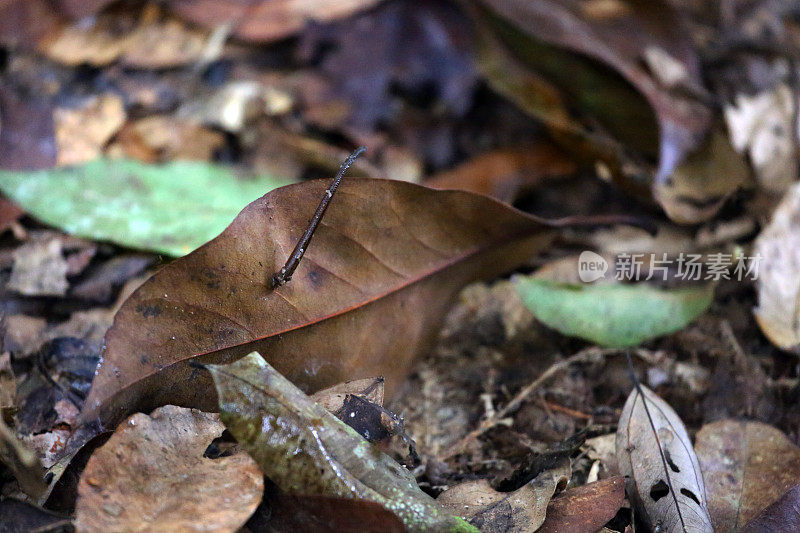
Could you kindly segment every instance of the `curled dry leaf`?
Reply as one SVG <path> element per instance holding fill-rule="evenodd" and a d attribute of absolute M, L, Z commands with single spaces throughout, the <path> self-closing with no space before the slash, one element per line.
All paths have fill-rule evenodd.
<path fill-rule="evenodd" d="M 779 499 L 786 490 L 800 482 L 800 450 L 777 428 L 758 422 L 726 419 L 707 424 L 697 433 L 695 449 L 705 477 L 709 512 L 716 531 L 724 532 L 741 528 L 766 507 Z"/>
<path fill-rule="evenodd" d="M 368 179 L 345 179 L 291 281 L 274 290 L 269 287 L 269 278 L 283 266 L 328 185 L 327 181 L 309 181 L 277 189 L 249 205 L 220 236 L 186 257 L 163 268 L 134 293 L 120 309 L 106 337 L 106 347 L 82 416 L 86 422 L 99 417 L 107 425 L 136 410 L 170 403 L 214 410 L 217 402 L 208 376 L 190 366 L 190 361 L 220 364 L 234 361 L 257 349 L 286 377 L 311 392 L 349 379 L 385 375 L 388 393 L 400 384 L 416 355 L 432 341 L 453 297 L 466 283 L 512 269 L 548 243 L 552 234 L 539 220 L 485 197 L 459 191 L 437 191 L 404 182 Z"/>
<path fill-rule="evenodd" d="M 800 184 L 796 184 L 787 191 L 783 199 L 775 211 L 771 222 L 757 238 L 754 249 L 754 256 L 760 258 L 756 283 L 758 294 L 758 306 L 754 311 L 757 322 L 765 335 L 773 344 L 782 349 L 800 355 L 800 309 L 797 302 L 800 297 L 800 278 L 796 275 L 800 267 L 800 189 Z"/>
<path fill-rule="evenodd" d="M 44 469 L 35 453 L 23 444 L 0 418 L 0 460 L 13 474 L 22 490 L 34 500 L 38 498 L 45 493 L 47 487 L 44 481 Z"/>
<path fill-rule="evenodd" d="M 625 482 L 623 477 L 616 476 L 568 490 L 554 498 L 548 503 L 546 519 L 538 533 L 595 533 L 614 517 L 623 504 L 625 493 Z"/>
<path fill-rule="evenodd" d="M 363 379 L 353 380 L 338 384 L 320 391 L 312 395 L 311 399 L 317 402 L 330 412 L 334 413 L 340 410 L 343 406 L 348 395 L 358 395 L 378 405 L 383 405 L 384 397 L 385 380 L 382 378 L 365 378 Z"/>
<path fill-rule="evenodd" d="M 593 163 L 597 161 L 626 187 L 641 191 L 648 175 L 654 174 L 653 194 L 671 218 L 680 222 L 698 222 L 713 216 L 726 198 L 748 177 L 746 164 L 721 134 L 712 133 L 712 111 L 696 96 L 705 94 L 700 75 L 700 63 L 679 13 L 667 3 L 623 1 L 606 2 L 616 8 L 599 11 L 590 7 L 598 3 L 567 0 L 523 1 L 480 0 L 489 10 L 473 10 L 480 43 L 479 62 L 490 83 L 534 116 L 550 125 L 564 146 Z M 604 133 L 585 127 L 570 118 L 567 107 L 576 108 L 601 122 Z M 657 169 L 650 169 L 642 160 L 658 159 Z M 631 149 L 638 154 L 632 158 L 624 152 Z M 676 83 L 682 90 L 673 90 Z"/>
<path fill-rule="evenodd" d="M 671 407 L 648 388 L 641 386 L 635 388 L 628 397 L 619 420 L 616 443 L 616 452 L 621 473 L 627 477 L 627 490 L 629 498 L 636 504 L 645 520 L 654 531 L 689 533 L 698 532 L 714 533 L 706 505 L 706 496 L 702 474 L 689 437 L 683 423 Z"/>
<path fill-rule="evenodd" d="M 725 117 L 733 146 L 740 152 L 748 154 L 759 182 L 767 191 L 779 193 L 785 192 L 797 177 L 797 161 L 795 150 L 793 128 L 795 99 L 790 88 L 784 83 L 774 89 L 751 96 L 744 94 L 737 95 L 735 103 L 725 108 Z"/>
<path fill-rule="evenodd" d="M 394 512 L 403 522 L 409 531 L 476 531 L 462 521 L 450 515 L 434 500 L 417 486 L 413 475 L 361 437 L 358 433 L 315 402 L 269 365 L 256 351 L 230 365 L 207 365 L 217 389 L 221 419 L 238 442 L 257 462 L 266 476 L 283 491 L 290 494 L 313 494 L 373 501 Z"/>
<path fill-rule="evenodd" d="M 254 2 L 238 0 L 170 0 L 170 6 L 179 15 L 194 23 L 213 28 L 225 23 L 231 24 L 233 35 L 245 40 L 260 42 L 268 42 L 287 37 L 300 30 L 310 21 L 326 22 L 348 17 L 356 13 L 376 5 L 381 0 L 338 0 L 332 1 L 314 0 L 258 0 Z"/>
<path fill-rule="evenodd" d="M 532 480 L 513 492 L 504 493 L 494 490 L 487 480 L 468 481 L 455 486 L 445 491 L 436 500 L 450 512 L 465 519 L 485 533 L 499 533 L 509 531 L 524 533 L 531 533 L 538 530 L 545 521 L 545 514 L 553 494 L 567 484 L 571 472 L 569 459 L 564 459 L 555 467 L 540 473 Z"/>
<path fill-rule="evenodd" d="M 86 532 L 148 530 L 175 531 L 204 530 L 235 532 L 245 523 L 260 502 L 263 490 L 263 477 L 256 463 L 244 452 L 214 459 L 204 458 L 205 448 L 225 430 L 217 415 L 173 406 L 165 406 L 148 415 L 137 413 L 121 424 L 107 442 L 91 456 L 79 482 L 75 516 L 77 530 Z"/>

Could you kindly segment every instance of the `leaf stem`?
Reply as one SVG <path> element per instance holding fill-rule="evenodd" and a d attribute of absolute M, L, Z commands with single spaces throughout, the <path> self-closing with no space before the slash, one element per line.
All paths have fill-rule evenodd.
<path fill-rule="evenodd" d="M 310 221 L 309 226 L 298 242 L 286 263 L 280 270 L 271 277 L 271 287 L 274 289 L 281 286 L 290 281 L 304 254 L 313 235 L 326 211 L 333 196 L 340 184 L 344 174 L 359 155 L 366 151 L 366 148 L 362 146 L 355 150 L 342 164 L 337 174 L 328 188 Z"/>

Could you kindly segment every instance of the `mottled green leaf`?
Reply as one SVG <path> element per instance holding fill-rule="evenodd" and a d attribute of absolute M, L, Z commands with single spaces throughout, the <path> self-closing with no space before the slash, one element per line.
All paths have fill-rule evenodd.
<path fill-rule="evenodd" d="M 292 494 L 316 494 L 373 501 L 394 512 L 410 531 L 478 531 L 464 521 L 449 514 L 433 498 L 421 491 L 409 472 L 305 394 L 268 364 L 256 351 L 230 365 L 207 365 L 215 381 L 219 398 L 221 419 L 238 441 L 260 466 L 265 474 L 285 492 Z"/>
<path fill-rule="evenodd" d="M 713 285 L 707 285 L 674 289 L 661 289 L 645 284 L 624 284 L 580 285 L 560 283 L 527 276 L 520 276 L 514 279 L 517 290 L 526 306 L 532 311 L 538 320 L 564 334 L 582 338 L 603 346 L 614 347 L 631 347 L 653 338 L 680 330 L 707 309 L 713 299 Z"/>
<path fill-rule="evenodd" d="M 230 169 L 206 163 L 178 161 L 161 165 L 150 165 L 131 160 L 99 159 L 77 167 L 22 172 L 0 171 L 0 190 L 38 219 L 74 235 L 95 240 L 107 240 L 124 246 L 154 251 L 173 256 L 181 256 L 193 250 L 219 234 L 247 204 L 274 188 L 287 184 L 289 180 L 266 176 L 240 176 Z"/>

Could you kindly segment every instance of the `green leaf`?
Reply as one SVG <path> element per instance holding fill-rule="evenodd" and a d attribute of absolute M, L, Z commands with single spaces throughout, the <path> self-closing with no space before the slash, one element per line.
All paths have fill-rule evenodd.
<path fill-rule="evenodd" d="M 419 489 L 414 478 L 408 471 L 306 395 L 271 366 L 256 351 L 230 365 L 207 365 L 214 379 L 219 399 L 221 419 L 240 444 L 256 461 L 264 472 L 281 490 L 290 494 L 312 494 L 369 500 L 378 503 L 398 516 L 410 531 L 478 531 L 464 521 L 449 514 L 431 497 Z"/>
<path fill-rule="evenodd" d="M 706 310 L 713 298 L 713 285 L 664 290 L 643 284 L 576 285 L 555 282 L 527 276 L 520 276 L 514 279 L 516 288 L 524 303 L 542 323 L 566 335 L 578 337 L 606 347 L 631 347 L 653 338 L 680 330 Z"/>
<path fill-rule="evenodd" d="M 178 161 L 162 165 L 150 165 L 131 160 L 99 159 L 77 167 L 20 172 L 0 171 L 0 189 L 36 218 L 74 235 L 95 240 L 105 240 L 129 247 L 154 251 L 173 256 L 185 255 L 219 234 L 247 204 L 275 188 L 286 184 L 290 181 L 269 176 L 243 177 L 226 167 L 199 162 Z"/>

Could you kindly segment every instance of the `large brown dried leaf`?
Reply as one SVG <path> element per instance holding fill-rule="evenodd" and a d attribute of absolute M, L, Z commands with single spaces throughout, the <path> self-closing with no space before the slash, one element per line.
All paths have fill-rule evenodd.
<path fill-rule="evenodd" d="M 698 432 L 695 447 L 706 482 L 709 512 L 716 531 L 724 532 L 742 527 L 763 509 L 778 499 L 787 489 L 800 482 L 800 448 L 791 443 L 785 435 L 774 427 L 758 422 L 727 419 L 707 424 Z"/>
<path fill-rule="evenodd" d="M 548 505 L 546 519 L 538 531 L 540 533 L 594 533 L 615 516 L 617 512 L 622 506 L 625 494 L 625 481 L 620 475 L 591 483 L 568 490 L 551 500 Z"/>
<path fill-rule="evenodd" d="M 217 415 L 166 405 L 149 415 L 137 413 L 120 425 L 108 441 L 92 455 L 80 479 L 75 514 L 76 526 L 79 531 L 125 531 L 142 530 L 182 531 L 197 530 L 235 531 L 245 523 L 260 502 L 263 489 L 263 476 L 254 461 L 244 451 L 216 459 L 204 458 L 204 452 L 213 439 L 221 434 L 225 428 Z"/>
<path fill-rule="evenodd" d="M 224 0 L 171 0 L 170 5 L 177 14 L 195 23 L 213 28 L 226 23 L 231 24 L 233 35 L 245 40 L 260 42 L 268 42 L 287 37 L 300 30 L 310 21 L 325 22 L 345 18 L 377 4 L 381 0 L 337 0 L 333 1 L 283 0 Z"/>
<path fill-rule="evenodd" d="M 282 374 L 306 390 L 315 390 L 347 380 L 378 375 L 385 376 L 389 393 L 400 384 L 416 355 L 430 343 L 453 296 L 468 282 L 510 270 L 548 243 L 551 235 L 538 220 L 488 198 L 464 192 L 431 190 L 417 185 L 386 180 L 352 179 L 344 180 L 292 281 L 274 291 L 268 287 L 270 277 L 283 266 L 325 189 L 327 181 L 306 182 L 277 189 L 249 205 L 220 236 L 194 252 L 162 269 L 131 296 L 121 309 L 106 337 L 106 345 L 82 419 L 112 423 L 134 410 L 170 403 L 214 410 L 216 398 L 208 376 L 190 366 L 190 360 L 224 365 L 257 349 Z"/>
<path fill-rule="evenodd" d="M 634 389 L 629 396 L 621 414 L 617 432 L 616 451 L 621 473 L 626 476 L 628 497 L 637 505 L 645 520 L 653 530 L 667 532 L 713 532 L 706 504 L 706 497 L 702 473 L 684 424 L 671 407 L 648 388 L 641 386 Z"/>

